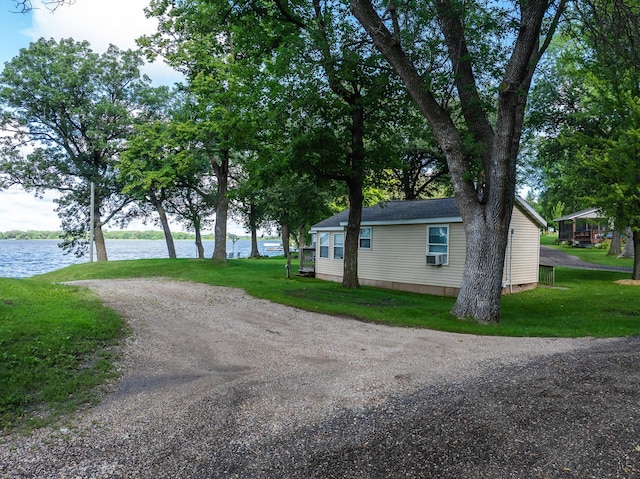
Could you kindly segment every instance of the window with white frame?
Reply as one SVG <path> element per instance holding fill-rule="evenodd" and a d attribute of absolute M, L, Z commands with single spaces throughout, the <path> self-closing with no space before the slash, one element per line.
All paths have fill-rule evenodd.
<path fill-rule="evenodd" d="M 310 246 L 315 249 L 316 247 L 316 233 L 314 232 L 312 233 L 311 234 L 311 244 Z"/>
<path fill-rule="evenodd" d="M 436 225 L 427 227 L 427 255 L 443 255 L 442 260 L 442 264 L 448 264 L 449 229 L 448 225 Z"/>
<path fill-rule="evenodd" d="M 371 243 L 372 229 L 369 227 L 363 227 L 365 228 L 360 228 L 359 239 L 359 248 L 368 249 L 372 248 L 371 247 Z"/>
<path fill-rule="evenodd" d="M 320 233 L 319 236 L 319 249 L 320 247 L 319 256 L 322 258 L 328 258 L 329 256 L 329 233 Z"/>
<path fill-rule="evenodd" d="M 344 255 L 344 233 L 335 233 L 333 236 L 333 255 L 334 259 L 343 259 Z"/>

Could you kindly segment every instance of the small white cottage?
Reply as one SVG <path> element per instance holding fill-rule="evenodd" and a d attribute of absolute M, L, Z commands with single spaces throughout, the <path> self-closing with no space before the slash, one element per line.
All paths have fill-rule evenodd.
<path fill-rule="evenodd" d="M 465 234 L 460 212 L 455 198 L 385 202 L 363 210 L 359 241 L 358 262 L 358 275 L 361 284 L 379 287 L 440 295 L 454 296 L 458 294 L 462 278 L 466 253 Z M 518 196 L 513 211 L 509 241 L 506 252 L 503 280 L 504 292 L 512 292 L 535 288 L 538 284 L 540 227 L 546 227 L 546 221 Z M 313 226 L 311 230 L 315 240 L 315 276 L 321 279 L 342 282 L 345 231 L 348 217 L 348 209 Z"/>

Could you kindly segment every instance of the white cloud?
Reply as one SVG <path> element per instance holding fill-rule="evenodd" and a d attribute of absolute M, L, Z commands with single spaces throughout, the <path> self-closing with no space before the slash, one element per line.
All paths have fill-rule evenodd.
<path fill-rule="evenodd" d="M 0 231 L 19 230 L 51 230 L 55 231 L 60 229 L 60 220 L 54 210 L 58 206 L 52 201 L 58 197 L 58 194 L 53 192 L 47 192 L 42 199 L 37 198 L 32 194 L 22 190 L 10 189 L 0 192 Z"/>
<path fill-rule="evenodd" d="M 52 12 L 40 0 L 34 1 L 33 26 L 27 33 L 35 40 L 41 37 L 58 39 L 63 38 L 73 38 L 77 40 L 86 40 L 90 42 L 94 50 L 104 52 L 111 43 L 122 49 L 136 48 L 135 39 L 142 35 L 152 33 L 156 30 L 156 20 L 145 18 L 143 10 L 148 4 L 148 0 L 78 0 L 71 5 L 62 5 Z"/>
<path fill-rule="evenodd" d="M 156 33 L 157 27 L 157 19 L 145 17 L 144 10 L 148 5 L 149 0 L 76 0 L 74 4 L 58 6 L 53 12 L 40 0 L 34 0 L 33 26 L 24 32 L 34 41 L 43 37 L 47 39 L 52 38 L 58 41 L 63 38 L 72 38 L 77 41 L 87 40 L 95 52 L 104 52 L 112 44 L 123 50 L 137 48 L 135 40 L 143 35 Z M 142 70 L 157 84 L 172 84 L 182 80 L 182 76 L 164 64 L 161 59 L 147 66 Z"/>

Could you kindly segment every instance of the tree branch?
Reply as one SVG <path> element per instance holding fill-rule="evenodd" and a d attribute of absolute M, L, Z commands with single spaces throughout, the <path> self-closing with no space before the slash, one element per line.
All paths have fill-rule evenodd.
<path fill-rule="evenodd" d="M 399 75 L 413 99 L 431 126 L 438 145 L 446 156 L 449 168 L 451 172 L 456 192 L 471 198 L 476 194 L 475 186 L 468 174 L 468 158 L 460 135 L 447 111 L 438 103 L 432 91 L 424 87 L 423 79 L 398 42 L 384 24 L 374 9 L 370 0 L 350 0 L 351 10 L 372 38 L 375 45 Z"/>
<path fill-rule="evenodd" d="M 454 71 L 454 80 L 460 99 L 460 105 L 467 125 L 473 136 L 476 143 L 484 145 L 492 145 L 494 133 L 482 105 L 482 101 L 479 94 L 471 60 L 471 55 L 468 49 L 462 20 L 454 5 L 448 0 L 438 0 L 436 4 L 436 9 L 441 28 L 445 38 Z M 491 151 L 484 150 L 478 151 L 485 169 L 490 167 Z"/>
<path fill-rule="evenodd" d="M 13 13 L 19 13 L 24 14 L 29 12 L 34 9 L 33 5 L 31 0 L 14 0 L 15 7 L 17 10 Z M 74 4 L 76 0 L 44 0 L 42 3 L 52 12 L 61 6 L 66 4 L 70 5 Z"/>
<path fill-rule="evenodd" d="M 303 30 L 307 30 L 307 25 L 301 20 L 292 14 L 283 4 L 283 0 L 274 0 L 274 3 L 286 21 L 293 24 Z"/>

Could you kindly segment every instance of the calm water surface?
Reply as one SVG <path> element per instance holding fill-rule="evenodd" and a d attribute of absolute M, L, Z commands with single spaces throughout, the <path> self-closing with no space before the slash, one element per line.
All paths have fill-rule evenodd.
<path fill-rule="evenodd" d="M 89 257 L 77 258 L 72 254 L 65 254 L 58 246 L 59 240 L 0 240 L 0 277 L 23 278 L 52 271 L 76 263 L 88 262 Z M 109 260 L 118 260 L 156 258 L 168 258 L 165 240 L 106 240 L 106 246 Z M 197 250 L 193 240 L 175 240 L 177 258 L 197 258 Z M 234 245 L 230 240 L 227 244 L 227 254 L 234 253 L 235 257 L 248 257 L 250 253 L 250 240 L 238 240 Z M 209 258 L 213 255 L 214 241 L 204 241 L 205 257 Z M 263 251 L 265 241 L 258 241 L 259 250 L 262 255 L 272 255 L 281 253 Z M 274 243 L 273 239 L 267 243 Z"/>

